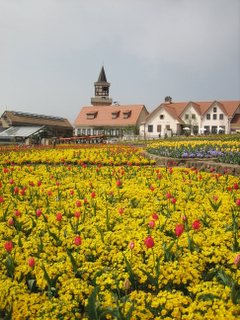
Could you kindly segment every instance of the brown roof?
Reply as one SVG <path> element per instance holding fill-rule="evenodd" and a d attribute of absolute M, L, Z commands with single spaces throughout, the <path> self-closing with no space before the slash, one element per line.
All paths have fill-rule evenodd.
<path fill-rule="evenodd" d="M 13 126 L 26 125 L 43 125 L 55 127 L 59 127 L 72 128 L 72 126 L 69 121 L 65 118 L 51 116 L 28 113 L 15 111 L 5 111 L 2 116 L 3 117 L 7 116 L 6 117 L 11 121 L 11 125 Z"/>
<path fill-rule="evenodd" d="M 84 106 L 80 111 L 75 121 L 74 120 L 74 125 L 79 126 L 91 126 L 89 127 L 96 126 L 129 126 L 137 124 L 140 117 L 142 110 L 147 115 L 148 113 L 144 105 L 111 105 L 109 106 Z M 96 114 L 95 118 L 88 119 L 87 114 L 91 114 L 95 113 Z M 117 118 L 113 117 L 113 114 L 118 114 Z M 126 117 L 127 112 L 129 115 L 129 117 Z"/>

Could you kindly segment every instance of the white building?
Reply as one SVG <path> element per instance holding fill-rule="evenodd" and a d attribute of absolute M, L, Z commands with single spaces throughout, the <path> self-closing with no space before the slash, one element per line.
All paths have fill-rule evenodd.
<path fill-rule="evenodd" d="M 231 133 L 240 129 L 240 101 L 219 101 L 197 102 L 179 102 L 173 103 L 171 97 L 166 97 L 165 102 L 159 106 L 151 113 L 147 117 L 140 127 L 140 135 L 146 138 L 154 138 L 186 134 L 200 134 Z"/>

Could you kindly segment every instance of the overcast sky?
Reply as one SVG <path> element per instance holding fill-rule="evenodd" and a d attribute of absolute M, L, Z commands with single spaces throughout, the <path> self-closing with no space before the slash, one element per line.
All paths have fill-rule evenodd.
<path fill-rule="evenodd" d="M 94 94 L 94 83 L 98 78 L 102 65 L 105 69 L 107 80 L 111 83 L 110 96 L 121 104 L 144 104 L 149 111 L 154 110 L 169 94 L 174 101 L 236 100 L 240 98 L 240 0 L 31 0 L 0 0 L 0 111 L 12 110 L 66 117 L 73 123 L 82 106 L 90 105 L 90 101 Z"/>

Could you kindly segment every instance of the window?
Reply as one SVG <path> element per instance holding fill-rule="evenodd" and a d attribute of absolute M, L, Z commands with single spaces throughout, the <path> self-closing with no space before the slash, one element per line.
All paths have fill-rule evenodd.
<path fill-rule="evenodd" d="M 189 119 L 189 115 L 187 114 L 185 114 L 185 119 L 188 120 Z"/>
<path fill-rule="evenodd" d="M 217 118 L 217 114 L 213 114 L 213 120 L 216 120 Z"/>
<path fill-rule="evenodd" d="M 170 125 L 167 125 L 165 126 L 166 130 L 170 130 Z"/>
<path fill-rule="evenodd" d="M 126 119 L 130 117 L 131 115 L 131 110 L 126 110 L 128 111 L 123 111 L 123 118 Z"/>
<path fill-rule="evenodd" d="M 157 132 L 160 133 L 161 131 L 161 125 L 157 125 Z"/>
<path fill-rule="evenodd" d="M 115 111 L 113 112 L 112 113 L 112 119 L 114 119 L 118 118 L 120 112 L 119 111 Z"/>
<path fill-rule="evenodd" d="M 199 127 L 197 126 L 193 126 L 193 134 L 196 134 L 194 135 L 198 134 L 199 130 Z"/>
<path fill-rule="evenodd" d="M 153 125 L 148 125 L 148 132 L 153 132 Z"/>
<path fill-rule="evenodd" d="M 218 112 L 217 111 L 217 107 L 214 107 L 213 110 L 214 113 Z"/>
<path fill-rule="evenodd" d="M 220 115 L 219 113 L 219 120 L 223 120 L 224 118 L 224 116 L 222 112 Z"/>
<path fill-rule="evenodd" d="M 87 135 L 91 135 L 91 129 L 87 129 Z"/>
<path fill-rule="evenodd" d="M 212 126 L 211 131 L 214 135 L 215 134 L 217 133 L 217 126 Z"/>
<path fill-rule="evenodd" d="M 96 118 L 97 114 L 97 112 L 95 111 L 91 112 L 88 112 L 86 115 L 88 120 L 91 120 Z"/>
<path fill-rule="evenodd" d="M 211 115 L 209 114 L 207 114 L 206 117 L 207 120 L 210 120 L 211 119 Z"/>
<path fill-rule="evenodd" d="M 196 115 L 194 114 L 192 114 L 192 119 L 195 120 L 196 119 Z"/>
<path fill-rule="evenodd" d="M 204 133 L 208 134 L 209 132 L 210 134 L 210 127 L 208 126 L 204 126 Z"/>
<path fill-rule="evenodd" d="M 82 134 L 85 135 L 86 129 L 82 129 Z"/>
<path fill-rule="evenodd" d="M 160 119 L 164 119 L 164 115 L 162 113 L 160 116 Z"/>

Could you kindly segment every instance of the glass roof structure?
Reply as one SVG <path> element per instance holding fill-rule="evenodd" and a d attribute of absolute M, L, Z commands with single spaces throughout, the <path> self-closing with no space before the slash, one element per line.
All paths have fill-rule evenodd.
<path fill-rule="evenodd" d="M 19 127 L 11 127 L 1 132 L 0 133 L 0 139 L 4 137 L 4 138 L 9 137 L 24 137 L 26 138 L 34 134 L 36 134 L 44 128 L 44 126 L 23 126 Z"/>

